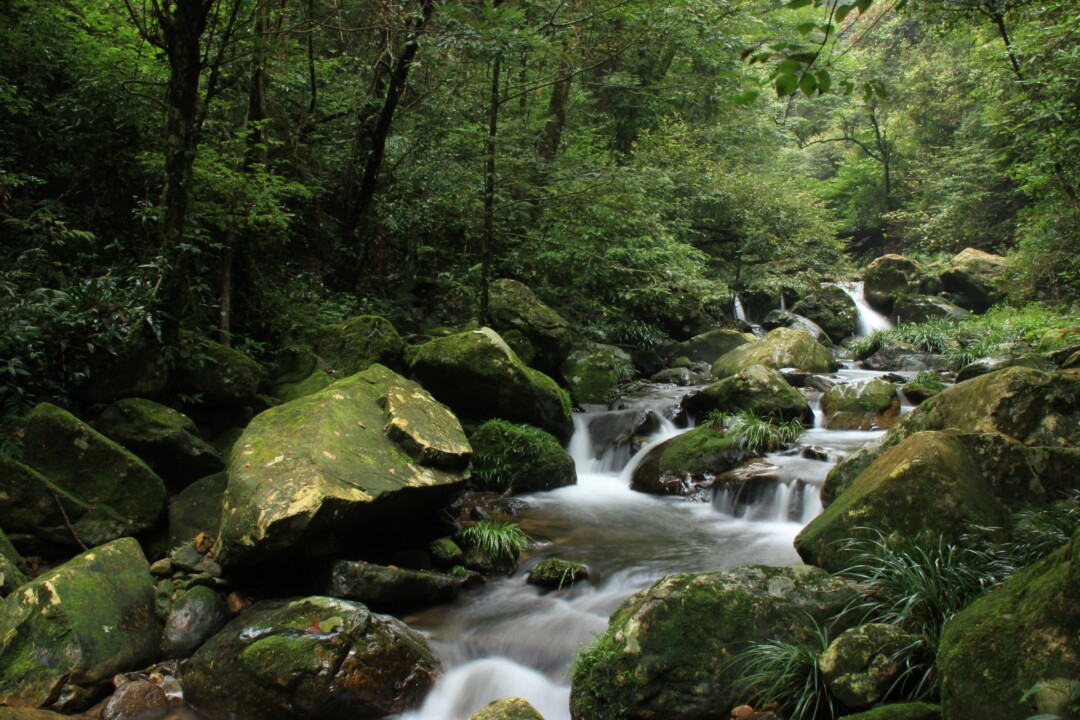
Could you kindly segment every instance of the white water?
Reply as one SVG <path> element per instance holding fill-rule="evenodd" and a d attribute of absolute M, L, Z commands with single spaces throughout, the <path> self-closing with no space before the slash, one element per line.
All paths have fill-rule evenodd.
<path fill-rule="evenodd" d="M 888 317 L 872 308 L 865 300 L 864 283 L 860 282 L 838 283 L 839 287 L 852 298 L 858 309 L 858 325 L 857 336 L 862 337 L 870 335 L 873 331 L 881 329 L 888 329 L 895 327 Z"/>
<path fill-rule="evenodd" d="M 734 298 L 734 315 L 735 319 L 749 324 L 748 317 L 741 299 L 736 295 Z"/>

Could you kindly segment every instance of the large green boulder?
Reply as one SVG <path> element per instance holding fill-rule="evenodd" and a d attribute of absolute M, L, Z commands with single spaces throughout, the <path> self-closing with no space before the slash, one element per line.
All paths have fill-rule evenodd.
<path fill-rule="evenodd" d="M 436 398 L 447 405 L 462 417 L 480 421 L 496 418 L 534 425 L 551 433 L 565 442 L 573 430 L 569 399 L 551 378 L 526 366 L 494 330 L 484 328 L 433 340 L 414 349 L 410 359 L 410 368 L 424 387 Z"/>
<path fill-rule="evenodd" d="M 164 483 L 142 460 L 64 410 L 43 402 L 21 420 L 19 432 L 23 435 L 25 465 L 0 455 L 0 525 L 10 534 L 17 545 L 24 541 L 71 547 L 99 545 L 125 535 L 131 535 L 150 528 L 165 509 L 166 495 Z"/>
<path fill-rule="evenodd" d="M 781 327 L 807 331 L 817 342 L 829 342 L 829 337 L 823 329 L 811 320 L 786 310 L 775 309 L 769 312 L 762 321 L 761 326 L 767 330 L 771 330 Z"/>
<path fill-rule="evenodd" d="M 380 364 L 398 371 L 403 369 L 404 343 L 394 326 L 387 320 L 379 316 L 364 315 L 350 318 L 342 322 L 320 328 L 313 339 L 314 348 L 319 357 L 340 377 L 346 377 L 367 369 L 373 364 Z"/>
<path fill-rule="evenodd" d="M 515 493 L 548 490 L 574 484 L 578 481 L 574 459 L 552 435 L 532 426 L 515 424 L 500 420 L 490 420 L 479 427 L 469 439 L 473 449 L 472 482 L 482 490 L 498 492 L 509 491 Z"/>
<path fill-rule="evenodd" d="M 216 342 L 204 340 L 194 346 L 182 365 L 179 375 L 179 389 L 189 396 L 198 398 L 200 403 L 212 406 L 229 408 L 249 406 L 258 403 L 257 396 L 267 376 L 261 365 L 240 351 Z"/>
<path fill-rule="evenodd" d="M 775 369 L 792 368 L 811 373 L 825 373 L 835 371 L 840 366 L 832 353 L 805 331 L 786 328 L 776 328 L 759 340 L 739 346 L 716 360 L 711 368 L 713 373 L 719 380 L 730 376 L 758 363 Z"/>
<path fill-rule="evenodd" d="M 918 292 L 923 269 L 916 260 L 897 254 L 886 254 L 875 259 L 863 272 L 864 296 L 869 304 L 881 311 L 887 313 L 892 309 L 894 298 Z"/>
<path fill-rule="evenodd" d="M 967 248 L 951 259 L 947 267 L 941 274 L 941 281 L 945 291 L 950 295 L 957 305 L 977 313 L 982 313 L 1004 298 L 1006 285 L 1012 270 L 1010 262 L 1007 258 L 972 248 Z"/>
<path fill-rule="evenodd" d="M 942 297 L 916 294 L 902 296 L 897 299 L 893 305 L 892 315 L 898 323 L 923 323 L 929 320 L 942 319 L 963 320 L 971 314 L 967 311 Z"/>
<path fill-rule="evenodd" d="M 471 716 L 468 720 L 544 720 L 543 716 L 527 701 L 521 698 L 505 698 L 492 702 Z"/>
<path fill-rule="evenodd" d="M 972 603 L 944 626 L 936 662 L 941 676 L 941 700 L 944 716 L 953 720 L 1012 720 L 1046 713 L 1053 717 L 1072 718 L 1070 692 L 1080 678 L 1080 532 L 1067 544 L 1044 559 L 1010 578 L 1000 587 Z"/>
<path fill-rule="evenodd" d="M 828 389 L 823 395 L 821 401 L 821 408 L 825 418 L 824 428 L 834 430 L 880 430 L 889 428 L 896 424 L 900 416 L 900 402 L 895 384 L 879 378 L 862 382 L 837 384 Z"/>
<path fill-rule="evenodd" d="M 707 423 L 650 448 L 631 474 L 631 489 L 641 492 L 660 495 L 691 495 L 716 476 L 739 465 L 746 455 L 734 437 L 725 435 L 721 429 Z"/>
<path fill-rule="evenodd" d="M 609 405 L 615 398 L 619 384 L 630 379 L 635 371 L 630 355 L 616 346 L 590 342 L 577 344 L 561 365 L 560 372 L 568 387 L 572 398 L 579 406 L 590 405 Z"/>
<path fill-rule="evenodd" d="M 541 302 L 527 286 L 515 280 L 503 278 L 492 281 L 489 286 L 489 305 L 488 309 L 491 327 L 508 340 L 513 336 L 526 343 L 533 359 L 529 364 L 547 374 L 555 374 L 571 351 L 572 335 L 568 322 L 550 307 Z"/>
<path fill-rule="evenodd" d="M 798 390 L 790 385 L 777 370 L 760 364 L 748 367 L 683 399 L 682 408 L 695 420 L 700 421 L 714 411 L 734 413 L 748 411 L 761 418 L 770 418 L 787 421 L 798 420 L 807 425 L 813 425 L 813 412 L 805 396 Z"/>
<path fill-rule="evenodd" d="M 136 454 L 171 485 L 182 487 L 200 478 L 224 470 L 224 460 L 214 446 L 202 439 L 194 422 L 181 412 L 147 399 L 129 398 L 117 401 L 108 407 L 94 423 L 96 429 Z"/>
<path fill-rule="evenodd" d="M 858 308 L 854 301 L 841 287 L 829 284 L 825 285 L 800 299 L 791 309 L 794 314 L 804 316 L 822 328 L 834 343 L 856 334 L 858 327 Z"/>
<path fill-rule="evenodd" d="M 423 637 L 395 618 L 373 614 L 363 604 L 318 596 L 303 599 L 260 602 L 247 609 L 199 648 L 185 666 L 182 680 L 186 701 L 202 715 L 219 720 L 296 720 L 319 717 L 324 720 L 356 720 L 400 713 L 418 705 L 440 672 L 440 666 Z"/>
<path fill-rule="evenodd" d="M 741 697 L 731 659 L 751 642 L 775 639 L 808 644 L 814 640 L 817 624 L 827 626 L 835 614 L 856 596 L 857 588 L 816 568 L 751 566 L 720 572 L 669 575 L 623 602 L 611 617 L 607 631 L 579 656 L 572 676 L 571 713 L 576 720 L 696 720 L 702 718 L 726 718 Z"/>
<path fill-rule="evenodd" d="M 711 364 L 723 355 L 740 346 L 756 340 L 754 334 L 728 329 L 714 329 L 678 344 L 672 353 L 677 357 L 685 357 L 695 362 L 702 362 Z"/>
<path fill-rule="evenodd" d="M 318 393 L 269 409 L 252 420 L 234 449 L 228 471 L 228 485 L 221 518 L 219 557 L 224 564 L 252 564 L 274 559 L 283 554 L 327 554 L 343 546 L 386 543 L 431 524 L 433 515 L 461 489 L 472 452 L 457 418 L 418 385 L 377 364 Z"/>
<path fill-rule="evenodd" d="M 154 614 L 154 590 L 148 564 L 138 543 L 128 537 L 90 550 L 32 581 L 0 603 L 0 704 L 29 707 L 63 706 L 74 696 L 94 696 L 88 689 L 118 673 L 142 669 L 157 660 L 162 629 Z"/>
<path fill-rule="evenodd" d="M 924 432 L 913 435 L 878 458 L 818 516 L 807 525 L 795 539 L 795 548 L 804 561 L 833 572 L 844 569 L 852 558 L 844 542 L 854 539 L 875 537 L 876 532 L 914 537 L 924 533 L 956 542 L 962 534 L 975 528 L 1000 526 L 1005 516 L 1005 510 L 970 451 L 955 434 L 940 432 Z"/>

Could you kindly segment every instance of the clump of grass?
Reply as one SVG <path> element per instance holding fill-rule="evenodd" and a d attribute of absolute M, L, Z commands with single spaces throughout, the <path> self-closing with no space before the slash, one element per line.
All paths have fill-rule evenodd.
<path fill-rule="evenodd" d="M 529 539 L 516 523 L 497 520 L 482 520 L 475 525 L 464 529 L 460 535 L 462 543 L 469 549 L 473 549 L 483 554 L 496 566 L 514 565 L 520 553 L 528 547 Z"/>
<path fill-rule="evenodd" d="M 793 444 L 805 430 L 800 420 L 782 421 L 759 418 L 756 414 L 749 410 L 734 414 L 714 410 L 704 419 L 706 424 L 722 431 L 725 435 L 733 437 L 740 448 L 749 452 L 761 452 L 774 451 Z"/>
<path fill-rule="evenodd" d="M 739 667 L 737 684 L 748 691 L 747 702 L 755 707 L 763 707 L 775 703 L 780 715 L 791 720 L 806 720 L 831 719 L 837 716 L 837 705 L 829 691 L 818 664 L 819 657 L 828 646 L 827 630 L 815 624 L 816 647 L 776 640 L 753 643 L 732 658 L 732 665 Z"/>
<path fill-rule="evenodd" d="M 1080 527 L 1080 490 L 1074 490 L 1066 498 L 1047 506 L 1026 508 L 1015 513 L 1010 524 L 1009 537 L 1004 549 L 1011 562 L 1019 569 L 1034 563 L 1069 541 Z"/>

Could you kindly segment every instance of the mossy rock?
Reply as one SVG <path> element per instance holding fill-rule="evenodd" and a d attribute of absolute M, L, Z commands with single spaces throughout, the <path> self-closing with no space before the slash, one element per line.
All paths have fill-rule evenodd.
<path fill-rule="evenodd" d="M 631 476 L 631 489 L 641 492 L 660 495 L 689 495 L 697 491 L 700 485 L 707 483 L 716 476 L 739 465 L 747 454 L 739 447 L 734 437 L 724 435 L 722 431 L 711 425 L 702 425 L 653 447 L 637 466 Z"/>
<path fill-rule="evenodd" d="M 842 716 L 839 720 L 942 720 L 942 714 L 940 705 L 922 702 L 912 702 L 881 705 L 866 711 Z"/>
<path fill-rule="evenodd" d="M 414 349 L 410 358 L 410 368 L 429 392 L 464 418 L 477 421 L 499 418 L 513 422 L 530 424 L 549 432 L 565 442 L 573 431 L 569 398 L 550 377 L 528 367 L 522 362 L 497 333 L 488 327 L 433 340 Z"/>
<path fill-rule="evenodd" d="M 457 596 L 462 583 L 460 579 L 444 574 L 379 565 L 362 561 L 338 560 L 331 563 L 326 591 L 328 596 L 361 602 L 373 609 L 397 613 L 405 610 L 445 603 Z"/>
<path fill-rule="evenodd" d="M 428 547 L 428 551 L 432 558 L 436 566 L 446 569 L 450 569 L 464 563 L 464 553 L 460 546 L 450 537 L 443 537 L 435 540 L 430 543 Z"/>
<path fill-rule="evenodd" d="M 1034 565 L 1014 575 L 1001 586 L 972 603 L 944 625 L 936 663 L 941 675 L 941 702 L 944 716 L 957 720 L 1011 720 L 1048 712 L 1064 718 L 1074 717 L 1068 710 L 1070 688 L 1080 680 L 1080 532 L 1067 544 Z M 1022 704 L 1021 697 L 1040 683 L 1045 689 L 1031 694 Z"/>
<path fill-rule="evenodd" d="M 732 658 L 750 643 L 770 639 L 809 644 L 815 639 L 816 623 L 827 627 L 836 613 L 857 595 L 857 589 L 846 581 L 808 566 L 776 567 L 750 566 L 722 572 L 669 575 L 623 602 L 611 617 L 607 631 L 580 654 L 574 668 L 571 691 L 571 716 L 578 720 L 621 720 L 625 718 L 665 718 L 669 720 L 695 720 L 699 718 L 727 718 L 743 690 L 736 685 L 738 669 L 732 666 Z"/>
<path fill-rule="evenodd" d="M 90 550 L 28 583 L 0 603 L 0 704 L 29 707 L 46 707 L 58 702 L 62 695 L 79 694 L 76 688 L 88 688 L 119 673 L 141 669 L 157 660 L 162 629 L 154 614 L 153 580 L 139 544 L 134 539 L 124 538 Z"/>
<path fill-rule="evenodd" d="M 936 319 L 944 319 L 963 320 L 971 315 L 968 311 L 939 296 L 932 296 L 913 294 L 898 298 L 893 305 L 892 315 L 898 323 L 922 323 Z"/>
<path fill-rule="evenodd" d="M 959 370 L 954 381 L 958 383 L 1010 367 L 1024 367 L 1047 372 L 1051 372 L 1057 369 L 1056 365 L 1042 355 L 1034 353 L 1018 353 L 1001 356 L 982 358 L 968 364 Z"/>
<path fill-rule="evenodd" d="M 575 484 L 577 480 L 576 468 L 572 457 L 552 435 L 532 426 L 516 424 L 501 420 L 490 420 L 479 427 L 469 439 L 473 449 L 472 482 L 483 490 L 499 492 L 510 491 L 514 493 L 548 490 Z"/>
<path fill-rule="evenodd" d="M 825 330 L 811 320 L 786 310 L 771 310 L 765 317 L 761 325 L 767 330 L 772 330 L 781 327 L 806 331 L 818 342 L 830 342 L 829 337 Z"/>
<path fill-rule="evenodd" d="M 245 610 L 205 644 L 188 660 L 182 677 L 186 701 L 208 717 L 241 720 L 295 720 L 318 717 L 327 720 L 353 720 L 402 713 L 418 705 L 434 683 L 441 667 L 423 637 L 395 618 L 373 614 L 361 603 L 324 597 L 310 597 L 305 599 L 260 602 Z"/>
<path fill-rule="evenodd" d="M 833 640 L 819 658 L 818 666 L 833 698 L 850 710 L 869 708 L 884 698 L 897 682 L 905 668 L 900 651 L 917 640 L 916 636 L 894 625 L 871 623 L 847 629 Z"/>
<path fill-rule="evenodd" d="M 874 259 L 863 272 L 864 296 L 869 304 L 882 312 L 887 313 L 891 310 L 895 298 L 917 292 L 923 273 L 921 265 L 914 259 L 898 254 L 887 254 Z"/>
<path fill-rule="evenodd" d="M 127 398 L 109 405 L 94 423 L 96 429 L 136 454 L 173 487 L 183 487 L 200 478 L 224 470 L 225 462 L 214 446 L 202 439 L 194 422 L 181 412 L 147 399 Z"/>
<path fill-rule="evenodd" d="M 318 393 L 273 408 L 257 416 L 246 429 L 231 457 L 220 531 L 219 558 L 226 564 L 252 564 L 278 558 L 282 554 L 327 555 L 344 545 L 387 544 L 405 538 L 419 527 L 429 526 L 433 516 L 463 486 L 472 452 L 457 418 L 418 385 L 377 364 Z"/>
<path fill-rule="evenodd" d="M 228 476 L 225 471 L 203 478 L 188 486 L 175 497 L 169 506 L 169 547 L 174 548 L 183 543 L 193 541 L 199 533 L 205 533 L 211 537 L 217 537 L 220 527 L 221 513 L 225 494 L 228 484 Z"/>
<path fill-rule="evenodd" d="M 748 411 L 760 418 L 769 418 L 786 421 L 798 420 L 807 425 L 813 425 L 813 412 L 805 396 L 798 390 L 790 385 L 777 370 L 760 364 L 748 367 L 683 399 L 682 408 L 698 422 L 714 411 L 734 413 Z"/>
<path fill-rule="evenodd" d="M 340 377 L 350 376 L 367 369 L 374 364 L 380 364 L 399 372 L 404 369 L 403 355 L 405 344 L 393 324 L 380 316 L 363 315 L 350 318 L 342 322 L 320 328 L 313 339 L 313 347 L 320 358 Z"/>
<path fill-rule="evenodd" d="M 712 366 L 712 373 L 720 379 L 731 376 L 755 364 L 760 364 L 774 369 L 793 368 L 809 373 L 828 373 L 838 369 L 839 364 L 831 352 L 805 331 L 786 328 L 778 328 L 771 331 L 762 339 L 743 345 L 720 357 Z"/>
<path fill-rule="evenodd" d="M 505 698 L 492 702 L 476 713 L 470 716 L 469 720 L 544 720 L 543 716 L 527 701 L 521 698 Z"/>
<path fill-rule="evenodd" d="M 878 430 L 887 429 L 896 424 L 900 416 L 900 401 L 894 384 L 880 378 L 876 378 L 865 382 L 838 384 L 828 389 L 823 395 L 821 401 L 821 408 L 825 418 L 824 428 L 834 430 Z"/>
<path fill-rule="evenodd" d="M 66 547 L 78 547 L 79 540 L 87 545 L 100 545 L 122 536 L 139 533 L 152 527 L 165 508 L 166 492 L 162 479 L 139 458 L 66 411 L 43 402 L 19 422 L 24 441 L 24 465 L 0 456 L 0 486 L 5 498 L 0 505 L 0 526 L 13 536 L 21 535 Z"/>
<path fill-rule="evenodd" d="M 844 543 L 849 540 L 875 537 L 874 532 L 914 537 L 924 533 L 954 543 L 964 533 L 978 527 L 997 527 L 1004 520 L 1005 509 L 984 478 L 982 470 L 960 439 L 950 433 L 924 432 L 913 435 L 878 458 L 817 517 L 806 526 L 795 539 L 795 548 L 804 561 L 833 572 L 845 569 L 852 558 Z"/>
<path fill-rule="evenodd" d="M 913 405 L 917 406 L 946 389 L 947 385 L 940 375 L 925 372 L 917 375 L 910 381 L 904 384 L 900 389 L 903 394 Z"/>
<path fill-rule="evenodd" d="M 225 626 L 231 617 L 225 599 L 217 592 L 206 586 L 198 585 L 178 592 L 175 600 L 171 603 L 166 620 L 162 641 L 163 656 L 168 659 L 182 659 L 190 657 L 202 644 Z"/>
<path fill-rule="evenodd" d="M 684 357 L 691 362 L 704 362 L 710 365 L 723 355 L 740 346 L 756 340 L 754 334 L 728 329 L 715 329 L 678 344 L 675 352 L 677 356 Z M 686 366 L 689 367 L 689 361 Z"/>
<path fill-rule="evenodd" d="M 790 309 L 794 314 L 804 316 L 822 328 L 834 343 L 838 343 L 844 339 L 855 335 L 858 328 L 858 308 L 854 301 L 843 289 L 835 285 L 826 285 L 805 296 Z"/>
<path fill-rule="evenodd" d="M 941 273 L 941 281 L 944 289 L 959 306 L 981 314 L 1005 297 L 1005 289 L 1012 271 L 1011 263 L 1007 258 L 972 248 L 967 248 L 951 259 L 946 270 Z"/>
<path fill-rule="evenodd" d="M 615 400 L 619 384 L 631 378 L 634 373 L 634 367 L 629 354 L 617 347 L 598 343 L 588 342 L 577 345 L 561 365 L 560 372 L 570 390 L 571 397 L 578 406 L 593 404 L 606 405 Z"/>
<path fill-rule="evenodd" d="M 326 372 L 320 369 L 316 369 L 310 375 L 296 382 L 284 382 L 275 384 L 271 387 L 270 395 L 280 402 L 289 402 L 315 393 L 328 387 L 332 384 L 332 380 Z"/>
<path fill-rule="evenodd" d="M 530 365 L 549 375 L 557 372 L 571 350 L 572 335 L 568 322 L 551 308 L 539 300 L 527 286 L 520 282 L 506 278 L 494 280 L 489 287 L 489 314 L 492 328 L 509 340 L 508 333 L 515 332 L 530 347 L 532 354 Z"/>
<path fill-rule="evenodd" d="M 573 587 L 579 581 L 589 578 L 589 572 L 584 564 L 553 557 L 548 557 L 533 567 L 527 578 L 527 583 L 554 589 L 560 589 Z"/>
<path fill-rule="evenodd" d="M 28 581 L 24 572 L 25 562 L 21 556 L 11 543 L 6 534 L 0 528 L 0 598 L 6 597 Z"/>
<path fill-rule="evenodd" d="M 231 408 L 258 405 L 257 397 L 266 379 L 266 374 L 261 365 L 240 351 L 213 341 L 203 340 L 191 348 L 191 356 L 186 358 L 179 374 L 180 390 L 187 395 L 199 398 L 200 403 L 213 406 Z"/>

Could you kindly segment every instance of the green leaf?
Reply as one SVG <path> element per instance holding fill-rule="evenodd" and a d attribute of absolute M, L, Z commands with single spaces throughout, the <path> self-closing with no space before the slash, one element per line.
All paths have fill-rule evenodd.
<path fill-rule="evenodd" d="M 855 6 L 861 13 L 865 13 L 870 7 L 873 3 L 873 0 L 858 0 L 855 2 Z"/>
<path fill-rule="evenodd" d="M 810 97 L 814 94 L 818 87 L 816 75 L 811 73 L 805 73 L 799 80 L 799 89 L 805 96 Z"/>
<path fill-rule="evenodd" d="M 828 93 L 831 87 L 831 77 L 827 70 L 821 70 L 816 73 L 818 92 L 824 94 Z"/>
<path fill-rule="evenodd" d="M 817 22 L 804 22 L 796 25 L 795 30 L 801 34 L 806 35 L 815 30 L 818 26 Z"/>
<path fill-rule="evenodd" d="M 855 7 L 851 5 L 838 5 L 835 11 L 834 17 L 836 22 L 841 23 Z"/>
<path fill-rule="evenodd" d="M 798 72 L 802 69 L 803 63 L 789 58 L 779 63 L 777 67 L 777 72 L 782 75 L 789 74 L 793 74 Z"/>
<path fill-rule="evenodd" d="M 798 78 L 793 74 L 781 74 L 776 77 L 775 86 L 778 97 L 785 97 L 793 94 L 798 84 Z"/>
<path fill-rule="evenodd" d="M 814 0 L 789 0 L 783 7 L 790 9 L 798 9 L 810 5 Z"/>
<path fill-rule="evenodd" d="M 731 101 L 736 104 L 744 106 L 752 104 L 759 96 L 760 92 L 754 89 L 750 89 L 731 97 Z"/>

